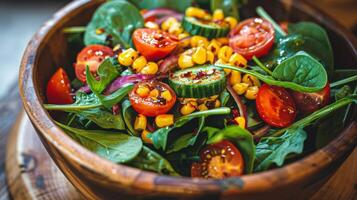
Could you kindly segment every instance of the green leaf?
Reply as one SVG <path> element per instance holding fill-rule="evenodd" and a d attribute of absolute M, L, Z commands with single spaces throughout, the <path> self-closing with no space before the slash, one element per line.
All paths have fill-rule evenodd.
<path fill-rule="evenodd" d="M 116 163 L 126 163 L 132 160 L 139 154 L 142 149 L 143 145 L 141 139 L 137 137 L 127 135 L 123 133 L 119 132 L 113 132 L 98 130 L 84 130 L 71 127 L 58 123 L 56 124 L 66 131 L 75 136 L 81 144 L 90 150 L 94 152 L 100 156 Z"/>
<path fill-rule="evenodd" d="M 283 135 L 279 137 L 268 137 L 262 138 L 256 147 L 256 157 L 254 171 L 257 172 L 266 170 L 274 164 L 278 166 L 282 166 L 285 160 L 288 155 L 294 153 L 298 154 L 302 153 L 304 146 L 304 141 L 306 140 L 307 136 L 306 132 L 303 129 L 303 127 L 293 128 L 287 129 Z"/>
<path fill-rule="evenodd" d="M 106 108 L 110 108 L 114 105 L 120 102 L 123 98 L 127 96 L 129 92 L 133 89 L 134 85 L 130 84 L 131 85 L 126 85 L 121 88 L 115 92 L 111 94 L 106 96 L 104 95 L 100 95 L 100 100 L 102 103 Z"/>
<path fill-rule="evenodd" d="M 238 126 L 229 126 L 221 130 L 213 128 L 207 128 L 207 127 L 203 129 L 203 132 L 207 132 L 208 140 L 207 139 L 207 144 L 212 144 L 217 143 L 223 140 L 228 140 L 234 143 L 240 151 L 241 152 L 245 162 L 245 173 L 251 173 L 253 169 L 253 167 L 255 156 L 255 147 L 252 134 L 248 131 Z"/>
<path fill-rule="evenodd" d="M 130 0 L 130 2 L 131 2 L 141 9 L 145 9 L 149 10 L 157 8 L 167 8 L 175 10 L 183 13 L 189 7 L 193 5 L 194 0 L 179 0 L 181 1 L 173 0 Z"/>
<path fill-rule="evenodd" d="M 133 125 L 135 121 L 135 116 L 136 118 L 137 114 L 133 108 L 132 107 L 130 101 L 126 99 L 122 103 L 122 113 L 124 120 L 125 123 L 127 128 L 128 128 L 129 133 L 132 135 L 138 136 L 140 134 L 134 129 Z"/>
<path fill-rule="evenodd" d="M 48 110 L 60 110 L 68 112 L 76 112 L 82 110 L 86 110 L 100 107 L 102 105 L 100 102 L 100 101 L 96 95 L 92 93 L 91 94 L 87 94 L 83 92 L 77 92 L 76 97 L 76 99 L 75 103 L 71 104 L 60 105 L 46 104 L 43 106 Z"/>
<path fill-rule="evenodd" d="M 132 34 L 135 29 L 140 28 L 144 26 L 144 21 L 142 16 L 139 11 L 135 6 L 130 3 L 123 1 L 115 0 L 117 1 L 110 1 L 103 4 L 96 10 L 91 20 L 88 25 L 84 36 L 84 40 L 86 45 L 97 44 L 101 44 L 109 46 L 114 46 L 118 44 L 125 48 L 129 48 Z M 104 33 L 100 34 L 96 34 L 98 29 L 104 30 Z"/>
<path fill-rule="evenodd" d="M 166 159 L 156 152 L 145 146 L 143 146 L 143 148 L 141 152 L 134 159 L 127 164 L 134 167 L 145 170 L 156 172 L 160 174 L 165 174 L 173 176 L 179 176 L 179 175 L 173 168 L 170 163 Z"/>
<path fill-rule="evenodd" d="M 239 19 L 239 7 L 241 6 L 237 0 L 211 0 L 211 10 L 212 14 L 216 9 L 222 9 L 223 11 L 225 16 L 229 16 L 234 17 L 238 19 Z"/>
<path fill-rule="evenodd" d="M 226 106 L 231 96 L 229 92 L 225 89 L 226 90 L 222 90 L 224 91 L 220 94 L 219 99 L 221 103 L 221 106 Z"/>

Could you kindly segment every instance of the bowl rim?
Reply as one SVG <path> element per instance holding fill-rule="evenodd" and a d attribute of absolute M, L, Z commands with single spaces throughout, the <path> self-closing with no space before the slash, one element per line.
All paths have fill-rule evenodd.
<path fill-rule="evenodd" d="M 183 177 L 176 177 L 161 175 L 120 164 L 116 164 L 97 155 L 91 152 L 72 139 L 58 127 L 54 123 L 47 111 L 43 108 L 38 90 L 35 83 L 36 77 L 35 71 L 38 60 L 38 52 L 44 47 L 47 40 L 55 30 L 54 25 L 61 25 L 68 21 L 69 16 L 74 15 L 74 11 L 80 8 L 90 7 L 104 1 L 78 0 L 70 3 L 55 13 L 52 18 L 44 24 L 32 38 L 27 47 L 21 62 L 19 77 L 19 83 L 20 95 L 26 112 L 40 137 L 44 138 L 62 153 L 72 160 L 75 160 L 80 165 L 95 173 L 99 174 L 114 183 L 119 184 L 124 187 L 131 187 L 148 191 L 152 191 L 170 194 L 196 194 L 219 193 L 228 194 L 245 193 L 268 190 L 273 185 L 277 188 L 292 184 L 303 180 L 322 170 L 328 170 L 330 164 L 334 161 L 346 157 L 351 149 L 356 145 L 357 135 L 357 124 L 355 120 L 336 138 L 326 146 L 310 154 L 299 160 L 285 166 L 267 171 L 239 177 L 220 180 Z M 329 20 L 337 29 L 343 37 L 346 37 L 351 47 L 357 56 L 357 43 L 353 36 L 347 30 L 325 14 L 319 10 L 304 2 L 303 6 Z M 67 21 L 62 19 L 67 16 Z"/>

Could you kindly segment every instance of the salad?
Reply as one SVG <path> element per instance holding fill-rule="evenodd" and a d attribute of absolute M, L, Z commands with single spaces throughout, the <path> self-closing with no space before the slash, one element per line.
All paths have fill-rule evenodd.
<path fill-rule="evenodd" d="M 113 162 L 167 175 L 222 179 L 263 171 L 282 166 L 300 158 L 327 144 L 342 130 L 348 121 L 350 108 L 357 101 L 356 90 L 356 70 L 340 70 L 334 67 L 332 48 L 326 31 L 320 26 L 312 22 L 275 22 L 263 8 L 258 7 L 256 17 L 246 19 L 238 13 L 245 8 L 242 1 L 134 1 L 114 0 L 102 4 L 95 12 L 90 22 L 84 27 L 68 27 L 63 30 L 76 56 L 72 69 L 59 68 L 48 81 L 46 93 L 47 101 L 44 107 L 52 113 L 60 113 L 55 121 L 69 136 L 88 149 Z"/>

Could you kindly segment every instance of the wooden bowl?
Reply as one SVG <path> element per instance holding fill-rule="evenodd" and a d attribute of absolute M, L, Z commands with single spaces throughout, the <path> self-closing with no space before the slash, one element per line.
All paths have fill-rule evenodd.
<path fill-rule="evenodd" d="M 25 109 L 33 124 L 42 142 L 53 159 L 65 175 L 80 192 L 89 199 L 126 199 L 130 198 L 169 199 L 189 199 L 193 198 L 202 199 L 235 199 L 239 198 L 252 199 L 259 199 L 276 198 L 280 199 L 303 198 L 312 194 L 330 177 L 355 147 L 357 139 L 357 124 L 355 120 L 334 140 L 323 148 L 295 162 L 284 167 L 256 174 L 222 180 L 211 180 L 164 176 L 130 167 L 113 163 L 100 157 L 86 149 L 73 140 L 54 124 L 52 118 L 42 105 L 44 101 L 46 83 L 58 67 L 63 66 L 68 70 L 72 70 L 74 55 L 69 48 L 65 37 L 61 31 L 63 27 L 78 25 L 85 25 L 90 19 L 94 11 L 104 0 L 95 1 L 85 0 L 79 0 L 71 3 L 59 11 L 37 32 L 28 45 L 21 64 L 19 83 L 21 96 Z M 357 67 L 357 42 L 350 33 L 324 14 L 302 1 L 282 1 L 266 1 L 264 6 L 276 19 L 303 20 L 309 20 L 317 22 L 327 29 L 335 51 L 335 60 L 337 66 Z M 264 1 L 252 1 L 251 5 L 245 10 L 245 15 L 254 15 L 255 4 Z"/>

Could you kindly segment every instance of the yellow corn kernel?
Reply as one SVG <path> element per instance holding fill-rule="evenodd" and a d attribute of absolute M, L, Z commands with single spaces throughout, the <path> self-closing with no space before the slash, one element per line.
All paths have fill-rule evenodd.
<path fill-rule="evenodd" d="M 136 59 L 133 63 L 132 67 L 136 72 L 140 72 L 147 63 L 147 61 L 145 57 L 144 56 L 140 56 L 140 57 Z"/>
<path fill-rule="evenodd" d="M 206 12 L 202 9 L 195 7 L 189 7 L 188 9 L 187 7 L 185 14 L 187 17 L 191 17 L 204 18 L 206 14 Z"/>
<path fill-rule="evenodd" d="M 149 95 L 150 91 L 150 90 L 147 86 L 143 85 L 139 85 L 139 86 L 136 91 L 136 92 L 140 97 L 145 98 Z"/>
<path fill-rule="evenodd" d="M 165 91 L 161 93 L 161 96 L 167 101 L 171 101 L 172 100 L 172 96 L 170 92 L 171 91 L 166 90 Z"/>
<path fill-rule="evenodd" d="M 158 97 L 160 93 L 159 91 L 160 90 L 154 89 L 150 91 L 149 96 L 152 97 L 157 98 Z"/>
<path fill-rule="evenodd" d="M 241 82 L 241 73 L 238 71 L 232 71 L 230 75 L 229 82 L 230 80 L 230 85 L 234 85 Z"/>
<path fill-rule="evenodd" d="M 145 27 L 151 29 L 159 29 L 159 25 L 157 23 L 150 21 L 149 21 L 145 23 Z"/>
<path fill-rule="evenodd" d="M 257 94 L 259 90 L 258 86 L 252 86 L 248 87 L 248 88 L 245 94 L 245 97 L 250 100 L 255 100 L 257 96 Z"/>
<path fill-rule="evenodd" d="M 209 63 L 212 64 L 214 63 L 215 56 L 214 58 L 214 53 L 210 52 L 212 51 L 207 51 L 206 55 L 207 53 L 206 58 L 207 56 L 207 61 L 211 62 Z"/>
<path fill-rule="evenodd" d="M 161 29 L 165 31 L 169 30 L 169 29 L 174 23 L 178 23 L 177 19 L 173 17 L 170 17 L 166 19 L 161 25 Z"/>
<path fill-rule="evenodd" d="M 134 125 L 134 129 L 137 130 L 145 130 L 147 125 L 147 120 L 146 116 L 142 115 L 143 114 L 138 114 L 135 120 Z"/>
<path fill-rule="evenodd" d="M 222 9 L 216 9 L 213 14 L 213 20 L 218 20 L 216 21 L 220 20 L 223 20 L 224 18 L 224 14 Z"/>
<path fill-rule="evenodd" d="M 118 59 L 119 63 L 123 65 L 128 67 L 132 65 L 134 61 L 138 56 L 138 51 L 137 53 L 134 49 L 130 48 L 126 50 L 119 54 Z"/>
<path fill-rule="evenodd" d="M 207 56 L 206 49 L 202 47 L 198 47 L 196 51 L 192 56 L 192 60 L 196 63 L 198 64 L 202 64 L 206 63 L 207 59 Z"/>
<path fill-rule="evenodd" d="M 220 38 L 216 38 L 217 41 L 222 45 L 228 45 L 229 43 L 229 39 L 226 37 L 222 37 Z"/>
<path fill-rule="evenodd" d="M 249 86 L 247 83 L 238 83 L 234 85 L 233 86 L 233 90 L 239 95 L 240 95 L 244 94 L 247 90 Z"/>
<path fill-rule="evenodd" d="M 228 61 L 229 63 L 229 60 L 233 53 L 233 49 L 231 47 L 227 46 L 223 46 L 223 47 L 219 49 L 218 54 L 218 58 L 223 60 L 223 61 L 227 63 Z"/>
<path fill-rule="evenodd" d="M 250 86 L 256 86 L 260 87 L 260 85 L 261 85 L 259 80 L 254 76 L 253 75 L 245 74 L 243 77 L 242 82 L 246 83 Z"/>
<path fill-rule="evenodd" d="M 160 128 L 172 125 L 174 122 L 174 115 L 170 114 L 164 114 L 156 116 L 155 120 L 156 126 Z"/>
<path fill-rule="evenodd" d="M 191 47 L 195 47 L 200 46 L 207 47 L 209 43 L 207 38 L 200 36 L 193 36 L 190 41 L 191 45 Z"/>
<path fill-rule="evenodd" d="M 221 106 L 221 102 L 217 99 L 216 101 L 215 99 L 215 108 L 217 108 Z"/>
<path fill-rule="evenodd" d="M 238 123 L 236 124 L 240 125 L 238 126 L 244 129 L 245 127 L 246 121 L 244 117 L 237 117 L 233 119 Z"/>
<path fill-rule="evenodd" d="M 180 23 L 175 23 L 172 25 L 171 26 L 168 31 L 171 35 L 172 34 L 176 35 L 180 34 L 184 31 L 183 28 L 182 28 Z"/>
<path fill-rule="evenodd" d="M 194 105 L 190 104 L 192 103 L 188 103 L 184 105 L 183 105 L 180 110 L 180 112 L 182 115 L 186 115 L 190 114 L 196 110 Z M 195 101 L 196 105 L 197 105 L 197 104 Z"/>
<path fill-rule="evenodd" d="M 194 66 L 194 63 L 191 56 L 183 54 L 182 53 L 179 57 L 178 64 L 181 69 L 192 67 Z"/>
<path fill-rule="evenodd" d="M 229 64 L 233 66 L 235 66 L 245 68 L 247 67 L 247 60 L 241 55 L 237 53 L 235 53 L 230 57 L 229 62 Z"/>
<path fill-rule="evenodd" d="M 196 99 L 189 102 L 193 107 L 197 107 L 198 103 L 197 105 L 197 100 Z"/>
<path fill-rule="evenodd" d="M 208 110 L 208 107 L 204 104 L 202 104 L 198 106 L 198 108 L 201 112 L 202 111 Z"/>
<path fill-rule="evenodd" d="M 182 33 L 181 32 L 178 36 L 178 39 L 181 40 L 190 36 L 189 33 L 185 32 Z"/>
<path fill-rule="evenodd" d="M 207 50 L 210 51 L 216 55 L 218 52 L 220 48 L 221 44 L 216 40 L 212 40 L 207 47 Z"/>
<path fill-rule="evenodd" d="M 225 21 L 230 25 L 230 29 L 236 28 L 235 27 L 238 23 L 237 19 L 233 17 L 229 17 L 231 16 L 227 17 L 223 20 Z"/>
<path fill-rule="evenodd" d="M 154 62 L 148 62 L 146 66 L 141 69 L 143 70 L 140 70 L 140 73 L 143 74 L 156 74 L 158 70 L 158 65 Z"/>
<path fill-rule="evenodd" d="M 144 143 L 152 144 L 153 143 L 152 140 L 148 137 L 149 136 L 147 135 L 152 133 L 146 130 L 143 130 L 141 134 L 141 138 Z"/>

